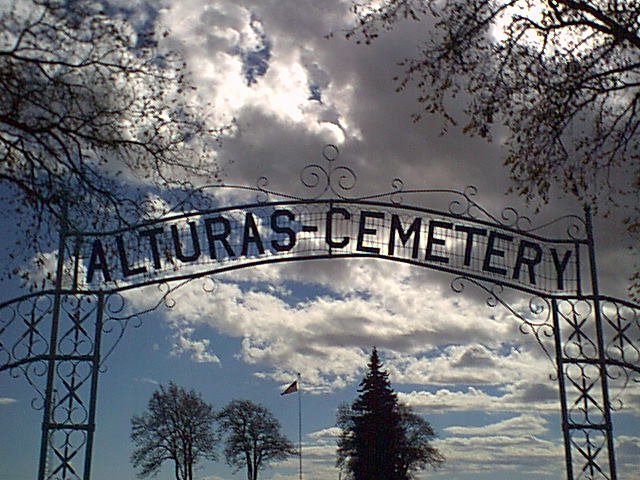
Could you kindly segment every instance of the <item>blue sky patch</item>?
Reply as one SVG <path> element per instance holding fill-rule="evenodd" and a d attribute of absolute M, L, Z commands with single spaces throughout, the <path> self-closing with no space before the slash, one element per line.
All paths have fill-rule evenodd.
<path fill-rule="evenodd" d="M 249 86 L 257 83 L 259 77 L 264 76 L 267 72 L 269 68 L 269 61 L 271 58 L 272 45 L 264 31 L 261 21 L 252 15 L 250 26 L 258 40 L 256 44 L 249 48 L 245 48 L 239 47 L 237 53 L 242 58 L 243 64 L 243 73 L 246 81 Z"/>

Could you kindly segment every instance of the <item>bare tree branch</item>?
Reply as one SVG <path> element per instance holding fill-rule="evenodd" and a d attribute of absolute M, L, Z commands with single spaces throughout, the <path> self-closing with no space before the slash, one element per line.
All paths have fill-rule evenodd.
<path fill-rule="evenodd" d="M 553 195 L 570 194 L 605 215 L 615 209 L 627 209 L 626 225 L 632 243 L 640 244 L 640 202 L 638 196 L 640 181 L 640 147 L 638 99 L 640 95 L 640 3 L 634 0 L 607 1 L 603 0 L 387 0 L 381 1 L 355 1 L 352 8 L 357 17 L 356 26 L 346 35 L 369 42 L 379 35 L 380 29 L 391 29 L 404 18 L 419 20 L 429 18 L 435 25 L 426 36 L 419 56 L 404 60 L 405 76 L 398 79 L 400 90 L 414 84 L 419 91 L 418 101 L 422 108 L 413 118 L 418 121 L 424 113 L 443 116 L 445 126 L 456 126 L 459 122 L 451 110 L 452 98 L 462 91 L 466 93 L 464 133 L 490 139 L 495 126 L 505 127 L 509 133 L 505 140 L 505 164 L 510 170 L 514 191 L 540 206 Z M 632 294 L 640 299 L 640 284 L 636 275 L 631 286 Z"/>
<path fill-rule="evenodd" d="M 159 47 L 156 32 L 135 31 L 125 20 L 107 16 L 96 1 L 17 0 L 0 14 L 0 195 L 15 216 L 22 240 L 15 250 L 28 256 L 51 249 L 51 235 L 64 220 L 71 229 L 102 228 L 137 221 L 146 213 L 142 201 L 152 193 L 189 193 L 194 185 L 216 183 L 220 178 L 215 153 L 220 137 L 227 127 L 211 127 L 209 119 L 197 104 L 194 91 L 188 82 L 186 66 L 177 52 L 165 51 Z M 62 219 L 63 210 L 69 213 Z"/>

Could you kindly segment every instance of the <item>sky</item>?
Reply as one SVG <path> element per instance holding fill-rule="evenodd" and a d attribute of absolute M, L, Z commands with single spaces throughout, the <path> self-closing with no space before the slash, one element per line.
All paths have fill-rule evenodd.
<path fill-rule="evenodd" d="M 130 417 L 143 412 L 154 389 L 170 381 L 197 391 L 218 410 L 234 399 L 247 399 L 264 404 L 280 420 L 284 434 L 298 442 L 298 415 L 296 395 L 280 396 L 280 392 L 301 373 L 303 434 L 303 476 L 308 479 L 332 479 L 340 476 L 335 467 L 336 407 L 355 398 L 372 346 L 377 347 L 400 400 L 425 417 L 439 434 L 435 444 L 447 459 L 441 471 L 427 470 L 417 478 L 460 480 L 479 479 L 563 479 L 564 457 L 554 366 L 533 334 L 523 334 L 521 321 L 505 308 L 488 306 L 486 293 L 468 284 L 461 294 L 451 288 L 453 276 L 420 267 L 372 259 L 280 263 L 244 269 L 189 283 L 171 294 L 172 309 L 163 306 L 131 323 L 107 360 L 99 381 L 92 479 L 135 479 L 131 464 Z M 419 108 L 412 87 L 397 93 L 394 77 L 403 72 L 397 63 L 414 54 L 430 23 L 405 22 L 370 45 L 359 45 L 342 34 L 352 23 L 348 2 L 339 0 L 205 0 L 113 1 L 114 8 L 139 24 L 155 22 L 171 30 L 165 42 L 183 51 L 204 106 L 220 124 L 234 118 L 238 126 L 224 139 L 218 154 L 226 184 L 254 186 L 259 177 L 267 177 L 271 190 L 298 195 L 307 193 L 298 173 L 310 163 L 324 164 L 323 147 L 328 144 L 339 146 L 338 164 L 350 167 L 357 176 L 354 192 L 364 195 L 390 191 L 395 177 L 402 180 L 406 189 L 465 189 L 469 184 L 477 187 L 477 201 L 496 216 L 508 205 L 529 216 L 534 226 L 567 214 L 582 215 L 582 207 L 554 190 L 551 201 L 538 212 L 508 193 L 508 170 L 502 166 L 499 131 L 493 143 L 463 136 L 458 128 L 443 130 L 441 118 L 426 117 L 416 124 L 410 118 Z M 33 391 L 24 379 L 1 373 L 0 383 L 0 480 L 35 479 L 39 449 L 41 413 L 32 408 Z M 637 250 L 622 228 L 620 215 L 614 211 L 610 217 L 594 219 L 601 292 L 626 299 L 626 286 Z M 628 390 L 624 409 L 613 416 L 620 477 L 631 480 L 640 468 L 640 393 Z M 197 480 L 245 479 L 244 471 L 235 472 L 221 459 L 199 465 Z M 155 286 L 126 292 L 128 308 L 141 310 L 156 302 L 160 295 Z M 279 480 L 298 478 L 296 457 L 265 470 L 260 478 Z M 530 300 L 526 295 L 505 292 L 514 307 L 524 308 Z M 232 205 L 239 197 L 220 192 L 219 203 Z M 20 292 L 8 284 L 1 295 L 3 302 Z M 403 199 L 429 208 L 430 196 Z M 117 331 L 104 336 L 108 346 L 117 340 Z M 157 477 L 163 480 L 172 478 L 169 465 Z"/>

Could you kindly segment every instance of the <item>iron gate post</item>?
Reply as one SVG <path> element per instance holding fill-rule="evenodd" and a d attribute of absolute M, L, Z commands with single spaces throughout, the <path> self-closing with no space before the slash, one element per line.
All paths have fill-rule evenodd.
<path fill-rule="evenodd" d="M 68 227 L 63 218 L 60 231 L 58 254 L 49 339 L 48 352 L 42 357 L 46 362 L 46 385 L 44 391 L 42 430 L 37 480 L 90 480 L 95 427 L 98 381 L 101 358 L 101 343 L 106 299 L 104 293 L 93 294 L 77 292 L 75 284 L 70 289 L 64 284 L 66 242 L 69 237 Z"/>
<path fill-rule="evenodd" d="M 609 393 L 607 366 L 607 362 L 602 322 L 600 296 L 596 264 L 595 245 L 591 210 L 589 206 L 585 206 L 585 222 L 587 234 L 591 282 L 592 286 L 592 290 L 595 322 L 598 358 L 597 358 L 600 375 L 600 383 L 602 394 L 602 404 L 604 420 L 604 433 L 606 437 L 610 476 L 611 480 L 617 480 L 617 476 L 613 436 L 613 431 Z"/>
<path fill-rule="evenodd" d="M 62 284 L 64 272 L 65 243 L 67 230 L 66 213 L 63 213 L 59 234 L 58 253 L 55 283 L 55 288 L 51 328 L 49 346 L 49 351 L 47 357 L 47 376 L 43 412 L 41 445 L 40 452 L 38 474 L 38 480 L 45 480 L 48 461 L 48 452 L 51 440 L 50 435 L 50 429 L 52 424 L 55 420 L 54 415 L 54 396 L 55 371 L 57 352 L 58 336 L 60 313 L 60 305 L 62 298 Z"/>
<path fill-rule="evenodd" d="M 558 384 L 560 400 L 562 429 L 564 442 L 566 471 L 567 475 L 567 480 L 574 480 L 571 443 L 571 437 L 569 425 L 569 418 L 568 411 L 564 368 L 565 368 L 563 352 L 562 351 L 562 337 L 560 333 L 560 324 L 558 312 L 558 304 L 556 299 L 552 299 L 552 314 L 554 338 Z"/>
<path fill-rule="evenodd" d="M 106 299 L 104 294 L 92 295 L 74 295 L 63 293 L 59 303 L 56 324 L 51 336 L 55 342 L 47 356 L 48 368 L 45 394 L 38 480 L 90 480 L 92 456 L 96 421 L 97 393 L 101 359 L 101 346 Z"/>
<path fill-rule="evenodd" d="M 87 442 L 85 451 L 83 480 L 90 480 L 91 465 L 95 430 L 95 421 L 97 401 L 97 390 L 101 357 L 100 356 L 100 351 L 103 321 L 104 307 L 104 294 L 98 294 L 98 302 L 94 335 L 93 356 L 91 368 L 91 376 L 90 399 L 87 436 Z"/>

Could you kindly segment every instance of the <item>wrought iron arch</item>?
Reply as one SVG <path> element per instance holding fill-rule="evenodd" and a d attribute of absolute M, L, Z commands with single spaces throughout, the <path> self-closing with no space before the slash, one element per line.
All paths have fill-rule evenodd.
<path fill-rule="evenodd" d="M 204 187 L 165 212 L 159 219 L 109 232 L 61 230 L 54 288 L 0 303 L 0 370 L 25 379 L 37 390 L 33 407 L 42 410 L 42 434 L 38 480 L 90 479 L 99 372 L 128 326 L 139 321 L 139 314 L 127 315 L 122 292 L 156 283 L 161 290 L 159 303 L 170 302 L 170 292 L 194 279 L 268 263 L 353 258 L 373 258 L 405 263 L 453 274 L 452 288 L 459 293 L 469 284 L 486 291 L 489 306 L 504 305 L 520 320 L 522 332 L 533 334 L 554 364 L 559 388 L 567 479 L 617 480 L 611 413 L 619 406 L 619 398 L 611 398 L 609 382 L 622 382 L 622 388 L 640 377 L 640 305 L 603 295 L 599 291 L 591 215 L 587 208 L 584 217 L 569 215 L 533 229 L 530 219 L 507 207 L 497 217 L 476 202 L 477 189 L 452 190 L 406 189 L 401 179 L 394 179 L 388 192 L 356 196 L 357 175 L 350 167 L 338 164 L 338 148 L 330 144 L 323 149 L 324 162 L 307 165 L 299 174 L 304 196 L 271 190 L 268 179 L 260 177 L 255 186 L 221 185 Z M 221 207 L 208 192 L 218 189 L 256 196 L 254 200 Z M 528 312 L 517 311 L 504 297 L 505 288 L 529 297 Z M 444 209 L 429 208 L 405 202 L 416 195 L 446 199 Z M 561 227 L 563 235 L 548 236 L 544 233 Z M 553 351 L 548 350 L 542 338 L 552 339 Z"/>

